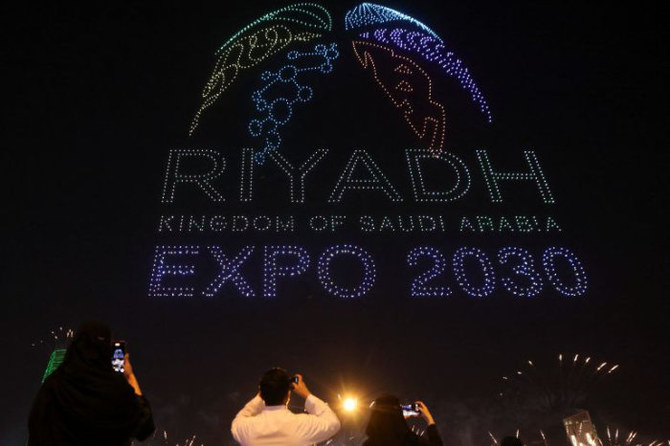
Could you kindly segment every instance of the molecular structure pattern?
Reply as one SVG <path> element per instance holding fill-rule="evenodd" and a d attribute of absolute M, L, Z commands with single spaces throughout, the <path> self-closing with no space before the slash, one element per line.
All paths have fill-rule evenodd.
<path fill-rule="evenodd" d="M 295 41 L 306 42 L 317 38 L 322 35 L 308 32 L 298 33 L 292 32 L 289 28 L 282 25 L 274 25 L 274 26 L 260 30 L 253 34 L 241 38 L 229 45 L 225 51 L 219 57 L 215 68 L 202 93 L 203 103 L 193 118 L 188 135 L 192 135 L 198 126 L 201 116 L 206 109 L 215 103 L 218 99 L 237 78 L 240 72 L 255 66 L 262 62 L 274 54 L 282 50 Z"/>
<path fill-rule="evenodd" d="M 295 104 L 309 102 L 313 96 L 313 89 L 301 80 L 304 74 L 312 72 L 327 74 L 333 71 L 333 61 L 339 57 L 339 53 L 336 42 L 328 44 L 317 44 L 312 51 L 302 52 L 293 50 L 287 53 L 286 57 L 291 62 L 275 71 L 266 71 L 261 74 L 261 79 L 264 83 L 262 87 L 254 91 L 251 96 L 256 111 L 261 113 L 261 117 L 252 119 L 248 125 L 248 129 L 252 137 L 263 138 L 263 148 L 255 153 L 255 160 L 260 164 L 264 163 L 266 155 L 271 151 L 278 150 L 281 144 L 280 129 L 291 120 Z"/>

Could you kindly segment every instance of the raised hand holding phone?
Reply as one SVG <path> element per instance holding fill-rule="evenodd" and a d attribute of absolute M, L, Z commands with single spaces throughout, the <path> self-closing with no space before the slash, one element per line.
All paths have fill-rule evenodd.
<path fill-rule="evenodd" d="M 420 415 L 426 422 L 429 425 L 435 424 L 434 417 L 433 419 L 432 415 L 425 404 L 420 401 L 418 401 L 414 404 L 417 406 Z"/>
<path fill-rule="evenodd" d="M 311 393 L 307 387 L 303 379 L 302 375 L 296 374 L 294 378 L 298 378 L 292 383 L 292 392 L 306 399 Z"/>

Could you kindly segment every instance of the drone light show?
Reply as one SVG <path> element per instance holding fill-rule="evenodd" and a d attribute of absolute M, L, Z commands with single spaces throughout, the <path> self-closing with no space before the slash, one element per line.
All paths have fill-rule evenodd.
<path fill-rule="evenodd" d="M 541 151 L 502 148 L 456 149 L 449 138 L 449 115 L 463 105 L 435 93 L 436 86 L 449 80 L 469 98 L 485 127 L 493 122 L 492 110 L 468 68 L 429 27 L 408 15 L 380 5 L 364 3 L 346 12 L 344 23 L 349 42 L 342 42 L 330 11 L 316 3 L 298 3 L 269 13 L 242 28 L 218 50 L 216 65 L 202 92 L 202 102 L 187 133 L 205 133 L 208 126 L 227 126 L 226 121 L 214 116 L 205 124 L 201 123 L 244 77 L 254 78 L 250 109 L 237 104 L 240 119 L 248 121 L 246 146 L 221 150 L 196 147 L 167 150 L 161 201 L 164 213 L 158 217 L 158 234 L 164 244 L 156 246 L 149 288 L 151 297 L 282 297 L 279 285 L 299 278 L 311 282 L 316 291 L 335 298 L 358 299 L 375 292 L 378 281 L 403 291 L 397 294 L 410 298 L 440 298 L 456 294 L 480 299 L 500 292 L 522 298 L 551 293 L 566 297 L 582 297 L 588 293 L 588 273 L 577 249 L 564 243 L 561 234 L 570 230 L 571 223 L 555 216 L 557 201 L 551 188 L 552 176 L 541 163 Z M 299 148 L 301 130 L 294 130 L 288 140 L 281 135 L 299 124 L 323 84 L 338 83 L 338 68 L 348 56 L 359 69 L 345 74 L 377 93 L 379 105 L 399 114 L 406 133 L 415 139 L 411 147 L 358 148 L 353 133 L 351 147 Z M 485 190 L 488 196 L 474 214 L 459 212 L 459 204 L 468 202 L 471 189 Z M 261 199 L 256 191 L 268 188 L 261 177 L 275 176 L 282 185 Z M 521 239 L 503 247 L 495 236 L 524 233 L 533 246 Z M 380 239 L 395 263 L 378 265 Z M 466 239 L 471 233 L 490 236 L 477 245 Z M 522 213 L 504 203 L 512 201 L 534 213 Z M 365 200 L 365 206 L 341 211 L 357 200 Z M 407 283 L 398 283 L 398 270 L 407 271 Z M 510 197 L 521 187 L 526 193 L 521 201 Z M 472 164 L 463 159 L 462 150 L 477 160 Z M 511 170 L 500 167 L 502 161 L 517 166 Z M 331 128 L 332 132 L 347 133 L 346 129 Z M 281 213 L 271 212 L 280 202 Z M 255 242 L 261 236 L 270 243 Z M 292 244 L 278 243 L 290 237 Z M 199 213 L 180 213 L 185 208 Z M 366 235 L 379 238 L 371 243 Z M 325 190 L 321 197 L 313 190 Z"/>
<path fill-rule="evenodd" d="M 99 321 L 110 327 L 113 341 L 123 340 L 139 385 L 150 403 L 157 431 L 142 445 L 237 445 L 230 423 L 259 389 L 259 378 L 270 368 L 281 367 L 327 404 L 341 420 L 341 430 L 320 446 L 362 445 L 374 401 L 386 394 L 404 406 L 422 402 L 433 416 L 407 419 L 410 431 L 424 434 L 432 418 L 445 445 L 496 446 L 510 435 L 539 446 L 658 445 L 667 443 L 670 394 L 663 371 L 668 367 L 665 219 L 666 169 L 659 119 L 663 114 L 664 71 L 658 10 L 640 5 L 421 1 L 376 3 L 249 0 L 242 2 L 171 2 L 158 9 L 142 2 L 8 6 L 6 72 L 18 74 L 7 82 L 5 234 L 1 349 L 6 360 L 0 392 L 0 444 L 27 444 L 29 414 L 43 381 L 58 371 L 82 321 Z M 292 412 L 303 412 L 303 392 L 286 405 Z"/>

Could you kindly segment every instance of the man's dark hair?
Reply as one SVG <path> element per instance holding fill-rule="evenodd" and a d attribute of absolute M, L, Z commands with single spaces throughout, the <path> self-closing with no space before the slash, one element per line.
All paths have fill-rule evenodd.
<path fill-rule="evenodd" d="M 279 405 L 284 404 L 286 396 L 291 386 L 290 378 L 286 370 L 276 367 L 267 371 L 262 377 L 259 385 L 261 397 L 267 406 Z"/>
<path fill-rule="evenodd" d="M 518 438 L 514 436 L 508 436 L 504 438 L 503 438 L 500 444 L 502 446 L 524 446 L 523 442 Z"/>

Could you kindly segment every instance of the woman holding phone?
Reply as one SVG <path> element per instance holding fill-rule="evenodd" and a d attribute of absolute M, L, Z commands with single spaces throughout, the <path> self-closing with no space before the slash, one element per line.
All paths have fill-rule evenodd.
<path fill-rule="evenodd" d="M 405 413 L 397 397 L 390 395 L 383 395 L 376 399 L 371 407 L 370 419 L 366 428 L 367 439 L 362 446 L 413 446 L 417 445 L 434 446 L 442 446 L 443 444 L 431 413 L 423 402 L 418 401 L 413 405 L 412 410 Z M 419 416 L 427 422 L 427 429 L 423 435 L 419 436 L 411 430 L 404 417 Z"/>
<path fill-rule="evenodd" d="M 79 327 L 67 351 L 63 363 L 45 380 L 34 401 L 29 418 L 29 437 L 28 446 L 73 446 L 86 445 L 109 446 L 128 446 L 132 439 L 145 440 L 155 429 L 151 409 L 140 388 L 127 353 L 124 358 L 123 372 L 116 372 L 112 366 L 112 343 L 110 329 L 102 323 L 86 322 Z"/>

